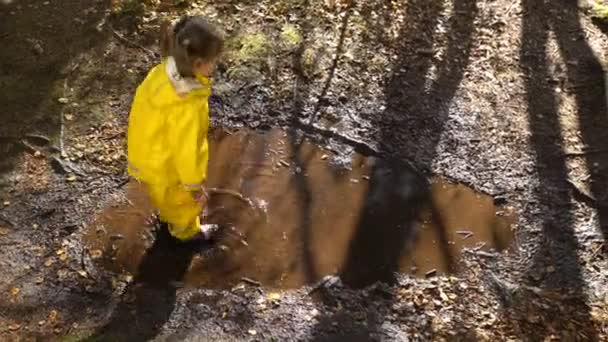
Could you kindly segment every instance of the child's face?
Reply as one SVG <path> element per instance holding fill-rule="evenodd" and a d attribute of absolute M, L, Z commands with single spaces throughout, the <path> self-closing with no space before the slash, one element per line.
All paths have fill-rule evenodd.
<path fill-rule="evenodd" d="M 216 67 L 219 60 L 219 56 L 216 57 L 210 60 L 197 59 L 194 63 L 193 68 L 193 70 L 195 74 L 200 74 L 204 76 L 208 77 L 212 76 L 213 72 L 214 72 Z"/>

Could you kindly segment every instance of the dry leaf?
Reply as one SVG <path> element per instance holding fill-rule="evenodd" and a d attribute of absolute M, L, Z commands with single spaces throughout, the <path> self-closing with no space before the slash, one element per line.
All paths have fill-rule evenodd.
<path fill-rule="evenodd" d="M 48 321 L 52 323 L 56 321 L 58 316 L 58 312 L 55 310 L 51 310 L 49 314 Z"/>
<path fill-rule="evenodd" d="M 12 296 L 16 296 L 20 293 L 20 289 L 16 287 L 15 287 L 11 289 L 10 292 Z"/>
<path fill-rule="evenodd" d="M 21 327 L 21 325 L 19 324 L 10 324 L 8 327 L 9 330 L 11 331 L 15 331 L 20 329 Z"/>
<path fill-rule="evenodd" d="M 90 255 L 92 259 L 98 259 L 102 257 L 103 253 L 101 250 L 98 249 L 90 251 Z"/>
<path fill-rule="evenodd" d="M 65 114 L 65 116 L 64 116 L 66 121 L 73 121 L 74 117 L 72 114 Z"/>
<path fill-rule="evenodd" d="M 49 257 L 45 262 L 44 264 L 46 267 L 50 267 L 51 266 L 55 263 L 55 259 L 53 257 Z"/>
<path fill-rule="evenodd" d="M 78 178 L 74 175 L 70 175 L 65 179 L 69 182 L 73 182 Z"/>
<path fill-rule="evenodd" d="M 66 104 L 70 102 L 69 101 L 67 98 L 61 97 L 60 99 L 59 97 L 57 101 L 62 104 Z"/>

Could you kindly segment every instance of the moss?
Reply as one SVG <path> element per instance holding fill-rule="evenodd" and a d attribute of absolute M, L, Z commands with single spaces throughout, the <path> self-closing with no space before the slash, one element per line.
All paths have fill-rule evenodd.
<path fill-rule="evenodd" d="M 286 44 L 290 46 L 295 46 L 299 45 L 302 41 L 302 36 L 299 30 L 296 26 L 289 24 L 287 24 L 282 27 L 281 37 L 285 44 Z"/>
<path fill-rule="evenodd" d="M 267 55 L 270 49 L 270 46 L 267 37 L 264 33 L 256 33 L 252 34 L 238 35 L 228 40 L 227 45 L 227 55 L 228 59 L 234 62 L 245 62 L 261 58 Z"/>
<path fill-rule="evenodd" d="M 592 3 L 591 13 L 592 11 L 592 16 L 596 18 L 601 20 L 608 21 L 608 2 L 600 0 L 597 0 Z"/>

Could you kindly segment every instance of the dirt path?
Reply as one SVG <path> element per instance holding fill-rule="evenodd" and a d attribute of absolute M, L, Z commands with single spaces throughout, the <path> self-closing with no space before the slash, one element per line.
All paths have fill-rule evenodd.
<path fill-rule="evenodd" d="M 1 39 L 9 48 L 0 52 L 0 100 L 3 105 L 0 150 L 4 159 L 0 163 L 0 288 L 0 338 L 4 340 L 52 339 L 57 340 L 199 340 L 203 337 L 216 340 L 546 340 L 607 340 L 608 332 L 606 185 L 606 105 L 604 75 L 608 50 L 608 36 L 591 22 L 586 12 L 569 1 L 376 1 L 358 2 L 313 0 L 199 3 L 183 4 L 181 8 L 125 7 L 117 11 L 109 2 L 64 1 L 60 3 L 17 0 L 0 6 Z M 466 253 L 457 274 L 424 278 L 399 275 L 390 281 L 361 290 L 348 289 L 335 277 L 298 290 L 273 292 L 248 281 L 226 290 L 184 288 L 179 281 L 191 256 L 187 250 L 167 254 L 166 241 L 157 238 L 141 268 L 154 270 L 158 261 L 175 263 L 173 272 L 145 281 L 97 267 L 96 254 L 81 243 L 88 226 L 106 204 L 124 197 L 125 174 L 124 133 L 132 91 L 157 59 L 155 41 L 161 18 L 186 13 L 204 13 L 220 23 L 232 38 L 211 101 L 214 126 L 263 130 L 278 126 L 290 129 L 289 141 L 297 148 L 301 134 L 346 158 L 354 151 L 382 156 L 412 168 L 427 176 L 438 175 L 492 196 L 496 203 L 512 206 L 518 213 L 515 250 L 499 255 Z M 306 194 L 306 178 L 296 185 Z"/>

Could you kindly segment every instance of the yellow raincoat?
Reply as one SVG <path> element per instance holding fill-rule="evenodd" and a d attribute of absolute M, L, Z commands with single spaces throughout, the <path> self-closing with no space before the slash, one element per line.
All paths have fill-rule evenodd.
<path fill-rule="evenodd" d="M 169 223 L 169 233 L 181 240 L 190 239 L 200 231 L 199 215 L 202 209 L 192 195 L 192 191 L 200 190 L 206 178 L 208 158 L 208 146 L 207 135 L 209 123 L 208 98 L 211 92 L 211 81 L 203 76 L 192 78 L 182 78 L 177 71 L 174 60 L 170 57 L 151 70 L 136 92 L 129 117 L 128 146 L 129 174 L 145 184 L 152 202 L 160 212 L 161 221 Z"/>

